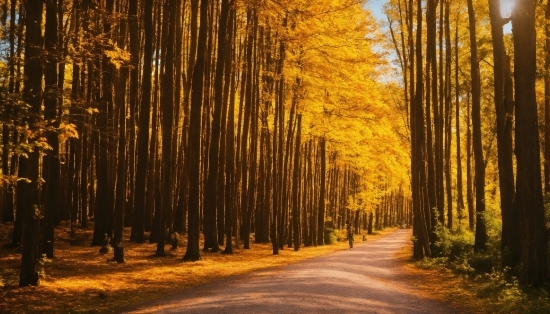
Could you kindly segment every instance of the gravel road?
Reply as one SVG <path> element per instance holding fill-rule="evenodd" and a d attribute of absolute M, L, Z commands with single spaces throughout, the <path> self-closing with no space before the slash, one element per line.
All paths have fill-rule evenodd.
<path fill-rule="evenodd" d="M 353 249 L 335 252 L 331 254 L 290 265 L 253 273 L 248 275 L 218 281 L 200 286 L 179 295 L 175 295 L 138 309 L 134 313 L 408 313 L 459 313 L 459 311 L 442 302 L 423 297 L 415 291 L 414 284 L 399 279 L 406 273 L 402 262 L 395 256 L 410 240 L 410 230 L 404 229 L 375 240 L 356 244 Z"/>

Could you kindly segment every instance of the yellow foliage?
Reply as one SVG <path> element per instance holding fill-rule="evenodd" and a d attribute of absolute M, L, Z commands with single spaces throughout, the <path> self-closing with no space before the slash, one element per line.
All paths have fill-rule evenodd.
<path fill-rule="evenodd" d="M 104 52 L 105 55 L 114 66 L 118 69 L 122 66 L 128 64 L 131 58 L 131 54 L 128 51 L 120 49 L 120 48 L 114 45 L 111 47 L 112 50 L 105 49 Z"/>

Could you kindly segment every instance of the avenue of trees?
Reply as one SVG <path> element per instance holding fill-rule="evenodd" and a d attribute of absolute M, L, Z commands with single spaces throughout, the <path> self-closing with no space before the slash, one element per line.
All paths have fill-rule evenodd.
<path fill-rule="evenodd" d="M 390 69 L 376 48 L 384 41 L 374 19 L 359 0 L 18 0 L 0 0 L 0 54 L 1 190 L 1 220 L 14 223 L 10 247 L 22 249 L 20 285 L 37 284 L 36 262 L 42 256 L 55 257 L 54 227 L 64 220 L 70 220 L 73 236 L 77 228 L 93 228 L 92 245 L 103 245 L 106 238 L 114 246 L 114 260 L 124 262 L 124 241 L 157 243 L 156 255 L 163 256 L 166 242 L 178 236 L 188 238 L 184 261 L 200 260 L 201 251 L 231 253 L 234 247 L 251 248 L 252 243 L 271 242 L 274 254 L 288 246 L 298 251 L 303 246 L 324 245 L 326 230 L 342 228 L 346 220 L 354 221 L 356 231 L 412 223 L 412 208 L 408 166 L 407 127 L 394 101 L 399 89 L 384 82 L 383 73 Z M 131 227 L 130 238 L 124 238 L 124 227 Z"/>
<path fill-rule="evenodd" d="M 506 12 L 511 1 L 489 0 L 435 1 L 392 0 L 384 7 L 392 46 L 397 55 L 397 67 L 400 74 L 401 101 L 410 131 L 411 153 L 411 182 L 413 217 L 414 255 L 416 259 L 438 256 L 438 244 L 441 227 L 454 233 L 468 227 L 475 235 L 474 252 L 487 251 L 489 242 L 499 242 L 502 268 L 510 267 L 521 283 L 538 287 L 548 281 L 548 218 L 545 214 L 544 194 L 550 191 L 550 1 L 516 0 L 511 12 Z M 464 226 L 462 218 L 468 218 Z"/>
<path fill-rule="evenodd" d="M 156 255 L 163 256 L 170 239 L 187 239 L 184 261 L 196 261 L 208 252 L 232 253 L 234 247 L 249 249 L 255 243 L 271 243 L 275 255 L 281 250 L 325 244 L 325 234 L 351 220 L 357 231 L 405 224 L 413 227 L 413 258 L 440 257 L 443 234 L 473 233 L 472 250 L 481 254 L 497 247 L 501 269 L 510 269 L 523 285 L 541 286 L 548 281 L 548 221 L 544 197 L 550 190 L 550 1 L 516 0 L 512 11 L 503 15 L 500 0 L 389 0 L 384 7 L 387 35 L 361 0 L 0 0 L 0 113 L 1 135 L 0 218 L 13 226 L 10 248 L 19 247 L 22 253 L 20 285 L 37 284 L 36 261 L 42 256 L 55 257 L 55 227 L 68 220 L 74 237 L 76 228 L 93 229 L 92 246 L 112 243 L 115 261 L 124 263 L 124 241 L 156 243 Z"/>

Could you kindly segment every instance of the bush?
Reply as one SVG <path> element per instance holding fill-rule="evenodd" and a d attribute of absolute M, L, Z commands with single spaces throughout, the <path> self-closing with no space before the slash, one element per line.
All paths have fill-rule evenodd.
<path fill-rule="evenodd" d="M 331 244 L 337 242 L 338 237 L 338 233 L 337 230 L 330 228 L 325 228 L 324 236 L 324 240 L 325 244 Z"/>
<path fill-rule="evenodd" d="M 474 253 L 468 260 L 470 266 L 474 269 L 476 273 L 485 273 L 487 274 L 493 272 L 496 265 L 490 253 Z"/>
<path fill-rule="evenodd" d="M 436 230 L 438 240 L 434 246 L 434 256 L 448 257 L 450 261 L 454 261 L 461 257 L 462 257 L 473 251 L 474 235 L 471 231 L 461 229 L 453 231 L 448 230 L 447 228 L 443 228 L 439 222 L 436 228 Z"/>

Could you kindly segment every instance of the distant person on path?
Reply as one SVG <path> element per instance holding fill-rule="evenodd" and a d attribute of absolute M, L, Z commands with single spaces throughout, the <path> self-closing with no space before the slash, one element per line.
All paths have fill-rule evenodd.
<path fill-rule="evenodd" d="M 349 242 L 350 248 L 350 249 L 353 248 L 353 228 L 349 220 L 346 220 L 347 236 Z"/>

